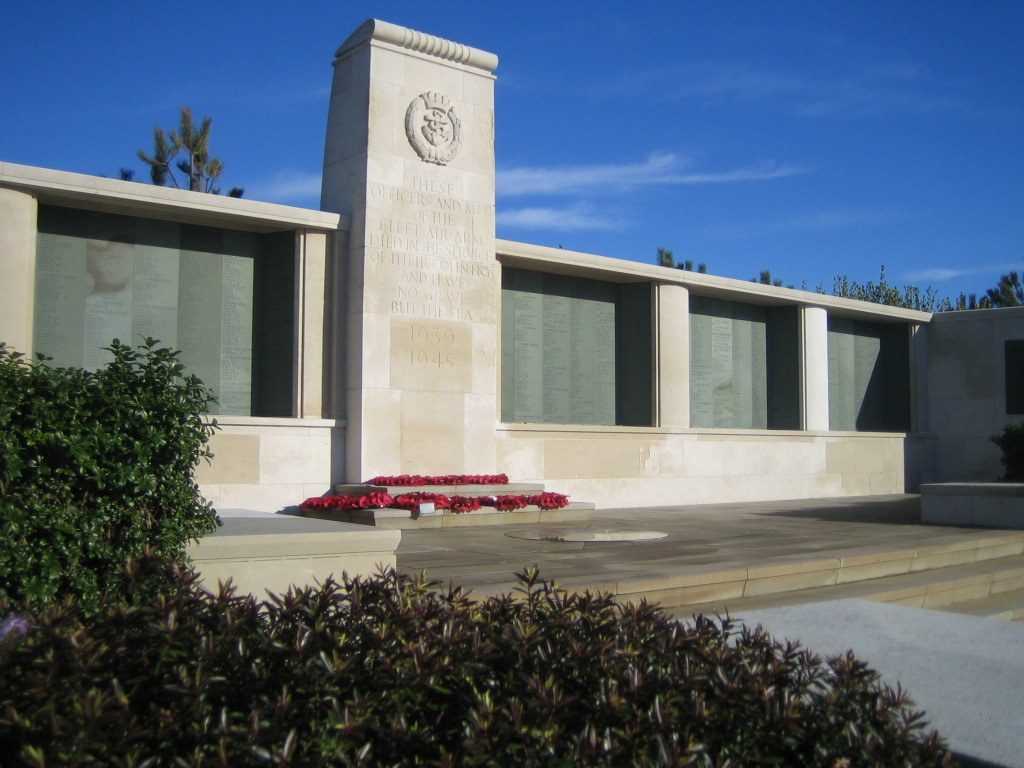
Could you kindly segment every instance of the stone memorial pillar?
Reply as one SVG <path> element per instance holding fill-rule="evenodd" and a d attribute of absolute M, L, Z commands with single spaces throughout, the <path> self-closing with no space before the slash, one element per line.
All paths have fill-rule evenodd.
<path fill-rule="evenodd" d="M 803 419 L 804 429 L 810 431 L 827 431 L 829 427 L 828 337 L 827 311 L 821 307 L 801 307 L 802 346 L 803 408 Z"/>
<path fill-rule="evenodd" d="M 4 272 L 0 280 L 0 340 L 15 350 L 30 356 L 33 351 L 33 321 L 35 282 L 35 265 L 37 226 L 37 201 L 32 195 L 10 189 L 0 188 L 0 253 L 4 258 Z"/>
<path fill-rule="evenodd" d="M 350 215 L 352 223 L 347 252 L 346 331 L 346 480 L 357 481 L 382 473 L 494 472 L 500 271 L 495 257 L 493 72 L 497 56 L 375 19 L 363 24 L 337 51 L 328 120 L 321 208 Z"/>

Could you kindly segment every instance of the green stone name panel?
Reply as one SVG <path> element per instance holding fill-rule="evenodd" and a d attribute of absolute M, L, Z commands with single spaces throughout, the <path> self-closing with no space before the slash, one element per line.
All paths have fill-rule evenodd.
<path fill-rule="evenodd" d="M 502 421 L 513 423 L 546 423 L 612 425 L 635 419 L 650 420 L 650 362 L 649 287 L 645 285 L 646 292 L 622 291 L 612 283 L 505 267 L 502 277 Z M 643 324 L 635 322 L 636 315 L 647 313 L 646 335 Z M 616 347 L 629 343 L 632 348 L 620 355 Z M 630 361 L 629 369 L 638 369 L 631 375 L 618 360 Z"/>
<path fill-rule="evenodd" d="M 690 364 L 691 426 L 706 428 L 773 429 L 799 429 L 799 338 L 795 307 L 773 308 L 700 296 L 690 296 Z"/>
<path fill-rule="evenodd" d="M 186 367 L 214 391 L 220 414 L 251 415 L 256 400 L 280 401 L 280 392 L 253 392 L 260 382 L 254 362 L 254 352 L 268 368 L 282 364 L 290 370 L 291 334 L 269 331 L 254 351 L 254 319 L 256 303 L 266 294 L 275 327 L 286 317 L 291 326 L 290 258 L 271 260 L 258 258 L 276 238 L 248 232 L 184 225 L 172 222 L 40 206 L 37 245 L 34 332 L 34 350 L 53 358 L 53 365 L 98 369 L 111 359 L 106 349 L 115 338 L 134 345 L 149 336 L 180 350 Z M 270 389 L 281 389 L 280 373 L 269 374 Z M 286 316 L 276 294 L 288 290 Z"/>
<path fill-rule="evenodd" d="M 829 424 L 831 430 L 848 431 L 905 431 L 909 430 L 910 406 L 909 331 L 907 325 L 874 323 L 830 316 L 828 323 Z"/>

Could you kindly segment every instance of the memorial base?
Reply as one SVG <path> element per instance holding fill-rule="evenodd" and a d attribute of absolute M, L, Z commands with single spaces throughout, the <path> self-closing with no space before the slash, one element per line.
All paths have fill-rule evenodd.
<path fill-rule="evenodd" d="M 543 509 L 535 505 L 509 511 L 486 507 L 469 512 L 453 512 L 449 510 L 438 510 L 430 515 L 399 508 L 387 508 L 348 510 L 326 509 L 303 509 L 302 514 L 306 517 L 366 525 L 386 529 L 418 529 L 550 523 L 588 521 L 592 516 L 595 504 L 583 502 L 571 502 L 565 507 L 557 509 Z M 540 484 L 511 483 L 502 485 L 476 485 L 382 486 L 363 484 L 336 484 L 332 494 L 340 496 L 362 496 L 375 492 L 384 492 L 394 497 L 416 492 L 468 497 L 514 495 L 528 496 L 542 493 L 545 487 Z"/>
<path fill-rule="evenodd" d="M 422 515 L 403 509 L 392 508 L 356 510 L 303 510 L 304 516 L 327 520 L 361 524 L 383 529 L 400 530 L 416 529 L 535 524 L 589 521 L 596 506 L 591 503 L 576 502 L 560 509 L 550 510 L 532 506 L 513 511 L 503 511 L 491 508 L 486 508 L 464 513 L 454 513 L 448 510 L 440 510 L 430 515 Z"/>

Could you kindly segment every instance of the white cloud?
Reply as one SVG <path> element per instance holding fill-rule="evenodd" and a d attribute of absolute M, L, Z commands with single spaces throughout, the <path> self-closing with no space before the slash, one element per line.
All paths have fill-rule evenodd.
<path fill-rule="evenodd" d="M 619 190 L 643 186 L 671 186 L 759 181 L 781 178 L 807 172 L 806 168 L 769 162 L 754 166 L 714 172 L 696 172 L 687 170 L 688 163 L 684 163 L 675 153 L 658 153 L 649 155 L 643 162 L 597 165 L 571 165 L 544 167 L 527 167 L 500 169 L 497 175 L 497 195 L 502 196 L 515 196 L 529 194 L 549 194 L 598 192 L 610 189 Z"/>
<path fill-rule="evenodd" d="M 935 281 L 940 282 L 968 276 L 988 274 L 993 275 L 993 283 L 999 275 L 1014 269 L 1019 269 L 1018 264 L 1002 263 L 965 268 L 953 267 L 933 267 L 911 271 L 905 274 L 905 279 L 915 281 Z"/>
<path fill-rule="evenodd" d="M 623 229 L 624 223 L 620 217 L 597 213 L 587 204 L 579 203 L 568 208 L 538 207 L 531 207 L 509 210 L 498 210 L 497 223 L 502 226 L 515 227 L 525 229 L 540 229 L 558 231 L 606 230 Z"/>
<path fill-rule="evenodd" d="M 311 173 L 292 170 L 288 170 L 272 175 L 266 182 L 245 186 L 246 198 L 270 202 L 289 203 L 319 201 L 321 190 L 321 175 L 317 173 Z"/>

